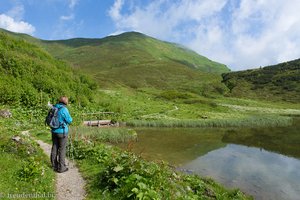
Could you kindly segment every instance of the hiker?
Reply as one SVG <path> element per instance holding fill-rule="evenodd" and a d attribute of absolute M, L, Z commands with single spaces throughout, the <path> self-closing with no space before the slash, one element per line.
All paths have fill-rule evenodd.
<path fill-rule="evenodd" d="M 53 170 L 57 172 L 62 173 L 68 171 L 68 169 L 65 164 L 66 151 L 66 147 L 68 138 L 68 128 L 69 124 L 73 121 L 66 106 L 68 105 L 68 97 L 64 96 L 63 96 L 61 97 L 60 97 L 58 102 L 54 107 L 58 108 L 58 113 L 57 115 L 59 123 L 60 124 L 58 128 L 51 128 L 52 138 L 52 143 L 53 143 L 51 151 L 51 155 L 50 157 Z"/>

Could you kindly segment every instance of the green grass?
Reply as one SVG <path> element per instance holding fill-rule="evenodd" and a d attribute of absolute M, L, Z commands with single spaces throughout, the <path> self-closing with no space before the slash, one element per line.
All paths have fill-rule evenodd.
<path fill-rule="evenodd" d="M 45 142 L 49 144 L 52 144 L 51 131 L 48 127 L 43 127 L 45 128 L 39 127 L 41 128 L 36 128 L 30 131 L 30 134 L 36 138 Z"/>
<path fill-rule="evenodd" d="M 44 198 L 47 199 L 54 199 L 55 195 L 54 188 L 54 180 L 53 182 L 54 175 L 52 171 L 49 167 L 44 161 L 46 158 L 41 156 L 35 160 L 42 159 L 43 161 L 35 161 L 34 168 L 30 168 L 30 164 L 23 158 L 13 155 L 15 154 L 1 152 L 0 165 L 1 170 L 0 174 L 1 178 L 0 185 L 0 193 L 2 197 L 6 197 L 10 200 L 9 195 L 28 194 L 26 195 L 43 194 L 48 194 L 50 198 Z"/>
<path fill-rule="evenodd" d="M 21 199 L 19 195 L 28 195 L 27 198 L 31 195 L 46 195 L 47 199 L 54 199 L 55 195 L 54 188 L 55 180 L 55 176 L 50 166 L 49 158 L 42 151 L 36 143 L 29 137 L 21 134 L 20 132 L 29 128 L 26 124 L 23 124 L 18 121 L 10 119 L 0 119 L 0 150 L 1 154 L 0 161 L 0 193 L 4 199 L 8 199 L 12 198 Z M 16 136 L 20 136 L 20 141 L 15 141 L 11 139 Z"/>
<path fill-rule="evenodd" d="M 137 91 L 129 89 L 120 89 L 118 90 L 104 90 L 99 92 L 101 100 L 101 106 L 109 111 L 114 111 L 116 114 L 116 120 L 121 121 L 129 122 L 128 125 L 132 125 L 143 126 L 149 124 L 153 124 L 150 126 L 187 127 L 192 127 L 215 126 L 221 127 L 228 126 L 282 126 L 291 124 L 291 118 L 283 116 L 296 116 L 300 114 L 300 105 L 296 104 L 277 102 L 271 102 L 243 99 L 219 97 L 205 97 L 186 92 L 170 91 L 162 91 L 155 89 L 141 89 Z"/>

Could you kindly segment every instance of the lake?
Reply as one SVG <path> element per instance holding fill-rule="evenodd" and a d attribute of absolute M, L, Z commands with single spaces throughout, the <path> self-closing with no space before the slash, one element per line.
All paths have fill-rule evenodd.
<path fill-rule="evenodd" d="M 285 199 L 290 200 L 299 199 L 300 195 L 300 131 L 299 120 L 289 127 L 265 128 L 136 128 L 138 135 L 138 141 L 127 145 L 122 146 L 133 151 L 146 159 L 158 161 L 162 160 L 166 161 L 175 166 L 180 170 L 190 173 L 194 173 L 204 177 L 210 177 L 229 188 L 239 188 L 244 192 L 253 196 L 257 199 L 276 199 L 280 200 Z"/>

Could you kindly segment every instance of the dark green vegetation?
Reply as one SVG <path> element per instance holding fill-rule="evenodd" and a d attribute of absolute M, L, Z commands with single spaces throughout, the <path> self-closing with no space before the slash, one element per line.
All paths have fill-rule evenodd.
<path fill-rule="evenodd" d="M 47 101 L 55 102 L 58 97 L 62 95 L 66 95 L 70 97 L 70 101 L 73 103 L 84 106 L 94 100 L 93 97 L 92 91 L 97 88 L 97 84 L 88 76 L 77 72 L 63 62 L 56 60 L 49 54 L 37 46 L 21 40 L 15 39 L 0 31 L 0 104 L 8 105 L 34 107 L 44 105 L 46 105 Z"/>
<path fill-rule="evenodd" d="M 227 73 L 222 75 L 223 77 L 223 81 L 227 86 L 230 90 L 230 96 L 258 99 L 263 99 L 271 101 L 284 101 L 298 103 L 300 102 L 300 59 L 292 61 L 283 63 L 258 69 Z"/>
<path fill-rule="evenodd" d="M 0 190 L 1 198 L 6 199 L 22 199 L 16 195 L 24 194 L 31 195 L 44 195 L 45 199 L 54 199 L 55 195 L 54 186 L 55 182 L 54 178 L 55 176 L 50 166 L 49 159 L 32 139 L 27 131 L 22 133 L 23 130 L 35 128 L 30 119 L 22 120 L 20 115 L 16 114 L 16 118 L 12 119 L 4 119 L 0 118 L 0 154 L 1 152 L 0 161 Z M 13 114 L 18 113 L 20 110 L 12 110 Z M 28 195 L 26 199 L 31 199 Z"/>

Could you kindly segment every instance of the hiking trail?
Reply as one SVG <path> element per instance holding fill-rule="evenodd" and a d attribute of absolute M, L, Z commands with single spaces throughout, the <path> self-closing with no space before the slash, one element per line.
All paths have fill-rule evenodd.
<path fill-rule="evenodd" d="M 86 193 L 84 189 L 85 185 L 85 182 L 80 173 L 78 169 L 73 162 L 67 159 L 66 160 L 66 165 L 67 163 L 69 169 L 67 172 L 61 173 L 56 173 L 56 198 L 54 199 L 61 200 L 81 200 L 85 199 L 85 195 Z M 40 140 L 36 140 L 36 141 L 40 146 L 43 150 L 46 155 L 50 156 L 51 150 L 51 145 L 48 144 Z"/>

